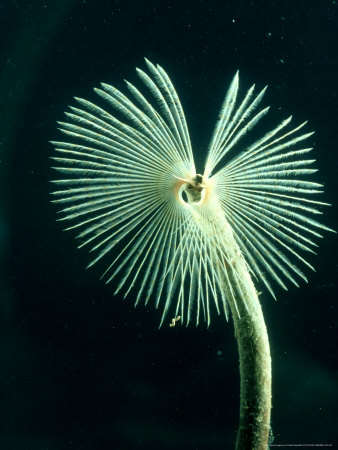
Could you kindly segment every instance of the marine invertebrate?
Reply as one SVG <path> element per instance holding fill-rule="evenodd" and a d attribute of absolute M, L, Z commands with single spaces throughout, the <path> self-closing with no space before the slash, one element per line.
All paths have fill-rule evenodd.
<path fill-rule="evenodd" d="M 53 181 L 59 188 L 54 192 L 64 220 L 73 222 L 69 229 L 79 229 L 80 247 L 89 245 L 96 255 L 88 266 L 109 255 L 109 263 L 104 275 L 107 282 L 115 282 L 115 292 L 123 290 L 126 296 L 137 285 L 136 302 L 155 300 L 156 308 L 163 304 L 162 323 L 171 305 L 175 305 L 175 317 L 188 324 L 193 318 L 198 323 L 201 316 L 210 324 L 212 306 L 218 313 L 231 311 L 240 355 L 241 387 L 241 406 L 237 448 L 266 448 L 268 440 L 271 402 L 271 366 L 268 338 L 258 297 L 251 275 L 260 280 L 274 296 L 271 279 L 285 289 L 287 280 L 298 286 L 298 278 L 306 279 L 302 269 L 294 263 L 312 268 L 302 253 L 314 253 L 315 244 L 312 239 L 320 236 L 321 230 L 330 230 L 309 216 L 321 213 L 317 207 L 326 204 L 311 197 L 322 192 L 322 186 L 305 178 L 315 172 L 312 159 L 305 159 L 312 149 L 302 143 L 313 133 L 300 131 L 307 122 L 290 129 L 291 116 L 258 140 L 241 148 L 244 136 L 265 116 L 269 108 L 258 109 L 266 89 L 256 94 L 253 85 L 242 99 L 238 102 L 239 74 L 232 80 L 211 139 L 203 174 L 197 174 L 187 124 L 179 98 L 166 72 L 146 60 L 150 75 L 137 68 L 139 75 L 154 102 L 128 81 L 130 98 L 114 87 L 104 84 L 95 91 L 102 100 L 102 107 L 77 97 L 78 106 L 66 113 L 68 122 L 60 122 L 61 130 L 70 140 L 66 142 L 52 142 L 60 156 L 52 157 L 57 163 L 56 170 L 64 176 Z"/>

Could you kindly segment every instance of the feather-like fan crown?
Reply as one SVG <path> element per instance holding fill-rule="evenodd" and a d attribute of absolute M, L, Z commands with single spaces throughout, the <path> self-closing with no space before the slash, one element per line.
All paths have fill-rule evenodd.
<path fill-rule="evenodd" d="M 235 75 L 228 90 L 210 143 L 203 174 L 197 174 L 186 119 L 178 96 L 170 79 L 163 69 L 146 60 L 150 75 L 137 68 L 137 72 L 148 91 L 148 97 L 128 81 L 129 97 L 110 85 L 104 84 L 95 91 L 102 100 L 102 107 L 77 97 L 78 106 L 66 111 L 67 122 L 60 122 L 61 130 L 70 140 L 66 142 L 52 142 L 60 156 L 52 158 L 57 162 L 56 170 L 63 176 L 53 181 L 58 187 L 53 201 L 61 207 L 62 219 L 73 222 L 69 229 L 79 229 L 80 247 L 87 245 L 96 254 L 89 267 L 105 256 L 109 263 L 104 275 L 107 282 L 114 281 L 115 293 L 122 290 L 127 294 L 137 285 L 136 304 L 143 300 L 146 304 L 153 296 L 157 307 L 163 302 L 163 320 L 172 301 L 176 300 L 176 313 L 188 323 L 194 314 L 198 323 L 201 311 L 209 325 L 211 303 L 227 314 L 227 295 L 232 295 L 232 288 L 227 280 L 237 258 L 242 258 L 251 273 L 263 282 L 272 294 L 271 279 L 286 289 L 286 280 L 298 285 L 298 278 L 306 279 L 300 266 L 312 267 L 302 254 L 315 252 L 314 238 L 321 237 L 320 230 L 331 230 L 310 217 L 320 214 L 318 207 L 327 204 L 311 198 L 322 191 L 322 185 L 306 179 L 317 170 L 312 167 L 315 160 L 307 157 L 312 148 L 303 144 L 313 133 L 301 131 L 305 123 L 290 129 L 291 116 L 252 144 L 241 146 L 244 136 L 268 113 L 268 108 L 258 109 L 266 89 L 257 94 L 253 85 L 242 99 L 238 100 L 239 74 Z"/>

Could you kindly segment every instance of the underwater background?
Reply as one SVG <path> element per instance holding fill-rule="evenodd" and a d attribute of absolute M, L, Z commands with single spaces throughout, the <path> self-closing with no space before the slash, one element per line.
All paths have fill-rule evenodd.
<path fill-rule="evenodd" d="M 239 410 L 238 353 L 231 320 L 227 324 L 222 316 L 212 318 L 211 326 L 169 327 L 170 319 L 158 330 L 161 313 L 152 306 L 134 308 L 133 291 L 125 300 L 113 294 L 113 287 L 99 280 L 104 264 L 85 270 L 90 257 L 85 249 L 77 250 L 73 232 L 62 232 L 63 224 L 57 221 L 56 207 L 50 203 L 53 151 L 48 141 L 60 139 L 56 121 L 63 120 L 67 105 L 74 104 L 73 96 L 94 100 L 93 88 L 103 81 L 124 90 L 124 78 L 137 83 L 135 67 L 145 68 L 143 56 L 162 66 L 174 82 L 185 112 L 197 161 L 202 166 L 210 137 L 227 88 L 236 70 L 240 70 L 242 95 L 254 82 L 260 88 L 270 85 L 263 104 L 272 106 L 271 112 L 265 120 L 266 130 L 293 113 L 295 124 L 309 119 L 308 129 L 317 131 L 311 139 L 319 173 L 314 178 L 325 184 L 325 194 L 319 199 L 333 204 L 321 218 L 325 225 L 337 229 L 338 127 L 338 1 L 297 0 L 260 2 L 243 0 L 149 1 L 48 0 L 44 1 L 5 1 L 0 3 L 0 128 L 0 190 L 1 194 L 0 227 L 1 270 L 0 281 L 0 446 L 1 450 L 154 449 L 178 449 L 193 450 L 234 448 Z M 338 447 L 337 314 L 337 237 L 326 232 L 316 256 L 310 259 L 317 272 L 305 271 L 310 281 L 284 291 L 276 289 L 278 301 L 274 301 L 263 288 L 260 296 L 271 345 L 273 376 L 272 431 L 275 445 L 305 447 L 318 445 Z"/>

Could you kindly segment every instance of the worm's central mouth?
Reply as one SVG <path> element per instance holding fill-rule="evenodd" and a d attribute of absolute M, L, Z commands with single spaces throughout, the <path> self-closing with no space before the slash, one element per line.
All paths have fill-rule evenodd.
<path fill-rule="evenodd" d="M 179 201 L 184 204 L 202 204 L 205 198 L 208 186 L 205 179 L 202 175 L 198 174 L 189 180 L 184 179 L 180 179 L 176 186 L 177 186 L 177 196 Z"/>

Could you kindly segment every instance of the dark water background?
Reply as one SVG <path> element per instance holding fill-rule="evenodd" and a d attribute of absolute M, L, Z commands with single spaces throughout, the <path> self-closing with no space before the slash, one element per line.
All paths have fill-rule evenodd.
<path fill-rule="evenodd" d="M 99 281 L 100 268 L 84 269 L 89 259 L 86 250 L 76 250 L 73 235 L 62 231 L 61 224 L 56 222 L 56 208 L 49 203 L 50 180 L 54 175 L 50 168 L 51 147 L 47 141 L 60 138 L 55 125 L 74 96 L 94 99 L 91 88 L 103 81 L 123 89 L 123 78 L 135 82 L 135 66 L 145 67 L 143 56 L 162 65 L 171 76 L 184 106 L 195 151 L 202 159 L 226 88 L 236 69 L 240 68 L 242 86 L 270 84 L 266 100 L 281 120 L 292 113 L 298 123 L 307 119 L 316 133 L 313 138 L 320 171 L 318 178 L 325 183 L 325 200 L 336 205 L 325 210 L 324 223 L 337 228 L 337 168 L 338 1 L 332 1 L 137 1 L 47 1 L 5 1 L 0 3 L 1 189 L 2 198 L 0 224 L 1 261 L 0 368 L 0 446 L 1 450 L 154 449 L 233 449 L 238 418 L 239 398 L 238 356 L 231 324 L 216 316 L 210 328 L 157 328 L 161 314 L 151 307 L 134 309 L 132 297 L 125 301 L 112 296 L 112 288 Z M 261 298 L 271 343 L 273 363 L 273 398 L 272 427 L 276 444 L 338 444 L 337 419 L 337 238 L 327 233 L 313 262 L 318 272 L 309 274 L 309 283 L 285 292 L 279 291 L 277 303 L 264 293 Z"/>

